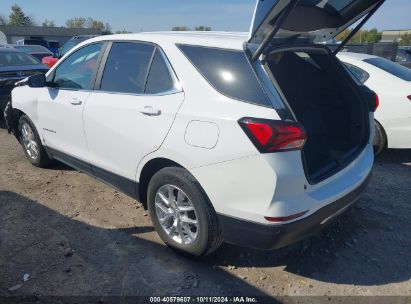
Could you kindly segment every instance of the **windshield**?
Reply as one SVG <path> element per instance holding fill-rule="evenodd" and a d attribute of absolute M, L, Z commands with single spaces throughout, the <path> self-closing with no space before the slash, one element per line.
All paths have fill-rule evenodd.
<path fill-rule="evenodd" d="M 15 48 L 21 50 L 25 52 L 34 53 L 34 52 L 43 53 L 50 53 L 50 51 L 46 48 L 42 46 L 38 45 L 25 45 L 23 46 L 15 46 Z"/>
<path fill-rule="evenodd" d="M 400 65 L 391 61 L 387 59 L 381 58 L 377 57 L 379 58 L 373 58 L 365 59 L 364 62 L 366 62 L 383 70 L 397 77 L 406 81 L 411 81 L 411 69 L 408 68 Z"/>
<path fill-rule="evenodd" d="M 405 49 L 399 49 L 397 53 L 397 62 L 411 62 L 411 52 Z"/>
<path fill-rule="evenodd" d="M 27 54 L 20 52 L 0 52 L 0 67 L 11 66 L 35 65 L 40 63 L 33 57 Z"/>
<path fill-rule="evenodd" d="M 88 39 L 89 38 L 80 38 L 76 39 L 73 39 L 69 40 L 65 43 L 61 49 L 60 56 L 62 57 L 69 51 L 74 47 L 84 41 Z"/>

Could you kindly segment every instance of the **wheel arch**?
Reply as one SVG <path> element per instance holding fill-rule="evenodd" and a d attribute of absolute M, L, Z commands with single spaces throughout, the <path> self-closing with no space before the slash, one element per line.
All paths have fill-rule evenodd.
<path fill-rule="evenodd" d="M 18 141 L 20 141 L 21 133 L 20 135 L 19 126 L 19 122 L 20 118 L 24 115 L 28 117 L 28 115 L 24 112 L 22 110 L 11 107 L 6 109 L 7 114 L 5 115 L 8 117 L 5 117 L 7 125 L 8 131 L 9 133 L 14 135 Z M 8 104 L 7 107 L 9 106 Z"/>
<path fill-rule="evenodd" d="M 177 167 L 182 168 L 188 170 L 184 166 L 170 159 L 161 157 L 157 157 L 149 160 L 145 163 L 140 172 L 138 185 L 138 189 L 137 189 L 140 202 L 147 211 L 147 191 L 149 183 L 152 177 L 160 170 L 169 167 Z"/>
<path fill-rule="evenodd" d="M 374 118 L 374 121 L 378 126 L 381 131 L 383 136 L 384 136 L 385 143 L 384 145 L 384 149 L 387 149 L 389 146 L 389 139 L 386 132 L 384 127 L 380 121 Z"/>

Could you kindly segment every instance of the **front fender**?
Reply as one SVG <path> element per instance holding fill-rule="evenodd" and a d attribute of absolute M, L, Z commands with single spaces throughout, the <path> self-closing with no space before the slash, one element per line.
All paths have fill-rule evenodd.
<path fill-rule="evenodd" d="M 7 129 L 9 134 L 13 134 L 19 141 L 20 136 L 18 128 L 18 124 L 20 115 L 20 112 L 12 107 L 12 105 L 11 101 L 12 100 L 8 101 L 4 110 L 4 117 L 6 124 Z"/>
<path fill-rule="evenodd" d="M 34 89 L 27 86 L 20 86 L 13 89 L 11 95 L 11 100 L 12 108 L 21 112 L 28 116 L 35 126 L 40 134 L 39 121 L 38 104 L 38 100 L 37 95 L 38 97 L 39 91 L 43 88 L 38 88 Z"/>

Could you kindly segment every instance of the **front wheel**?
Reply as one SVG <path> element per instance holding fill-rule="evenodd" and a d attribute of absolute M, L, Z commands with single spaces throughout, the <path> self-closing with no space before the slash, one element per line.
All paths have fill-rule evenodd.
<path fill-rule="evenodd" d="M 19 125 L 20 141 L 24 151 L 25 155 L 32 165 L 39 167 L 45 167 L 51 163 L 52 161 L 48 156 L 41 142 L 40 138 L 36 129 L 30 119 L 26 115 L 22 115 L 19 120 Z"/>
<path fill-rule="evenodd" d="M 154 227 L 161 238 L 167 245 L 181 253 L 192 256 L 203 256 L 208 254 L 217 249 L 222 244 L 222 234 L 215 211 L 204 191 L 199 184 L 189 172 L 182 168 L 174 167 L 170 167 L 161 170 L 154 175 L 149 184 L 148 191 L 148 206 L 150 214 Z"/>

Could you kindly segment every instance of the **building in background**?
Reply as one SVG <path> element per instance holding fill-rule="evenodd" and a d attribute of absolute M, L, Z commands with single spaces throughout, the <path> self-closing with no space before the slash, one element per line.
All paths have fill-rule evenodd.
<path fill-rule="evenodd" d="M 401 41 L 401 37 L 405 34 L 411 35 L 411 29 L 407 30 L 387 30 L 382 32 L 382 37 L 381 42 L 399 42 Z"/>
<path fill-rule="evenodd" d="M 49 42 L 57 42 L 60 46 L 62 45 L 73 36 L 92 35 L 101 35 L 101 30 L 97 29 L 74 28 L 54 27 L 40 27 L 36 26 L 28 27 L 6 26 L 0 26 L 0 44 L 14 44 L 18 41 L 25 40 L 31 40 L 36 39 L 41 40 L 45 40 Z"/>

